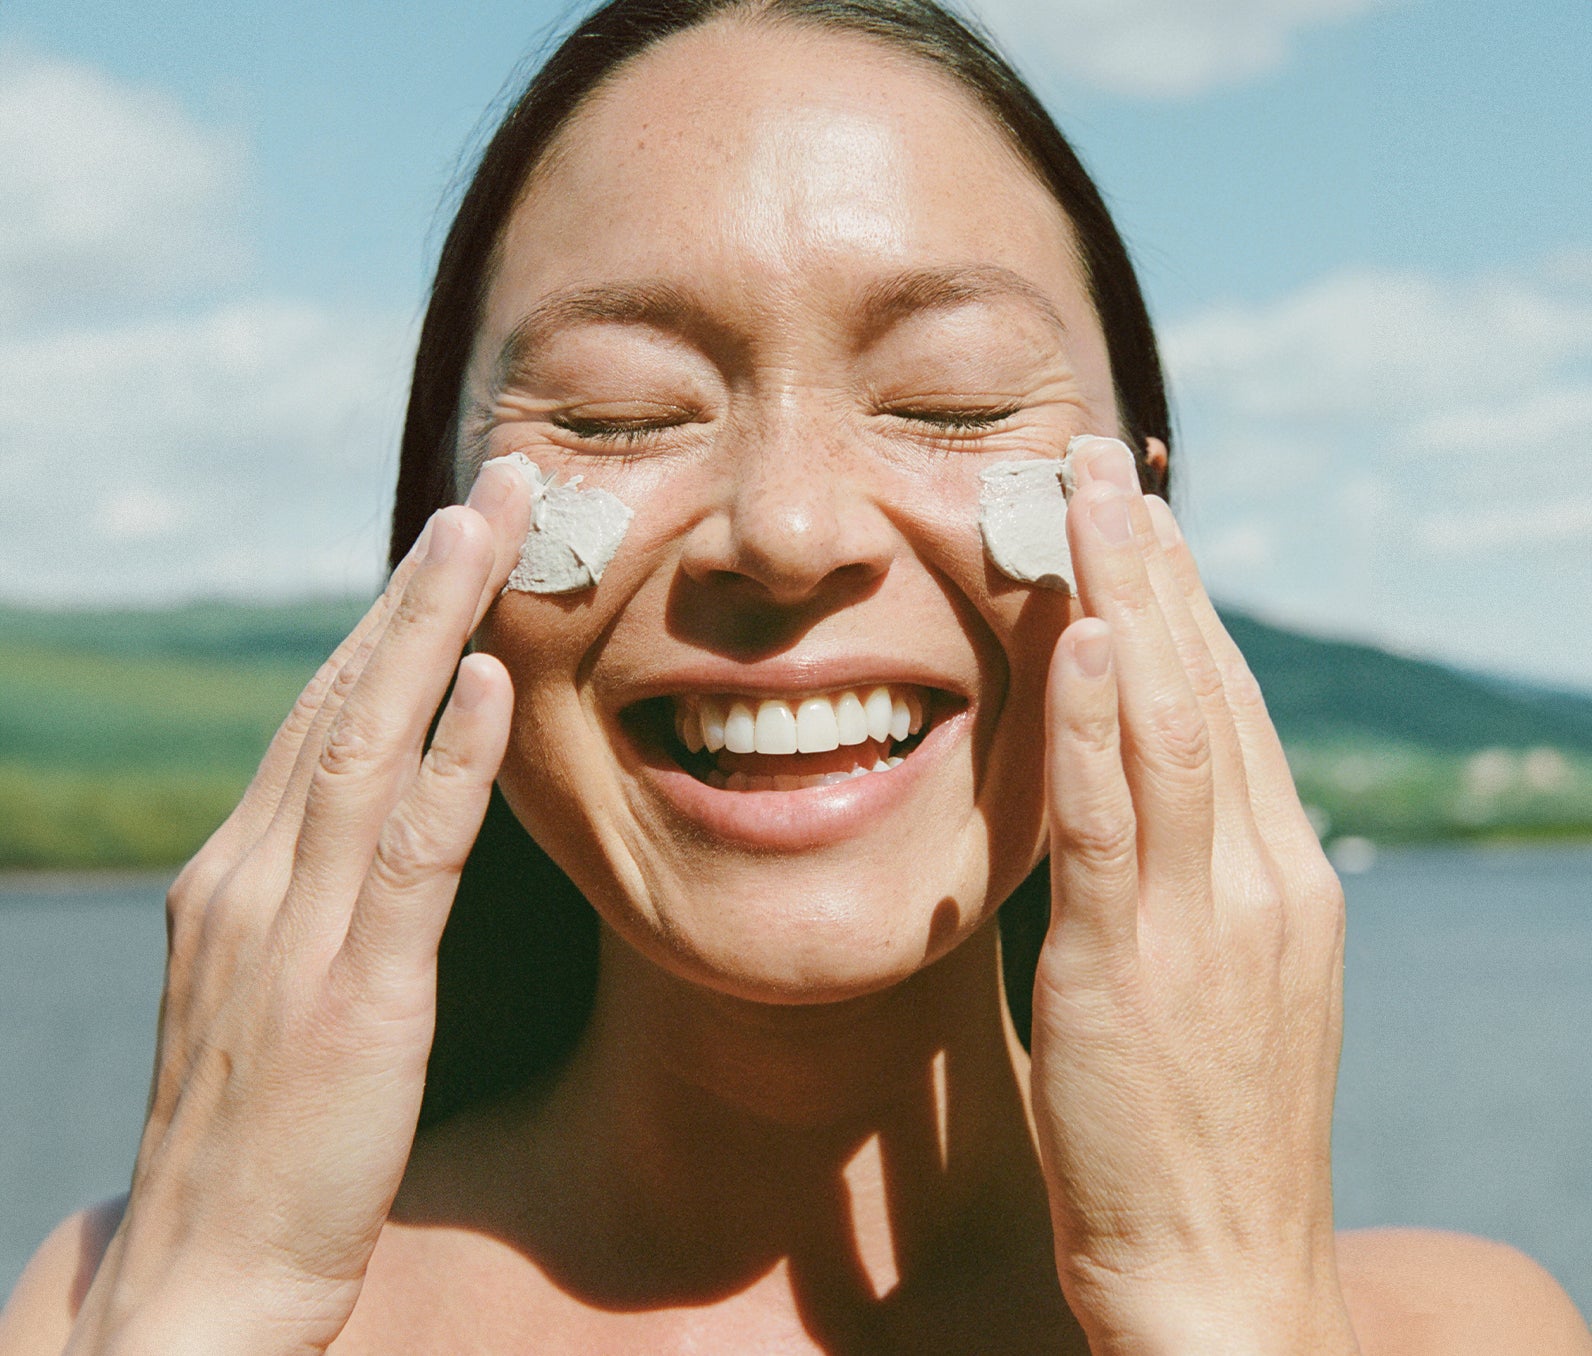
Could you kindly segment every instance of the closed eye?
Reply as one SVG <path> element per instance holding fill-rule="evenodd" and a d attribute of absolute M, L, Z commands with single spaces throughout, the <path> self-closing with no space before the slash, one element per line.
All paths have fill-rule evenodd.
<path fill-rule="evenodd" d="M 555 427 L 585 441 L 615 445 L 633 445 L 653 434 L 682 427 L 698 421 L 698 416 L 692 412 L 675 408 L 656 408 L 656 412 L 605 417 L 583 416 L 569 412 L 550 415 L 549 422 Z"/>
<path fill-rule="evenodd" d="M 928 425 L 939 431 L 952 433 L 990 430 L 1005 422 L 1020 411 L 1020 405 L 991 409 L 963 408 L 898 408 L 885 411 L 889 415 L 912 422 Z"/>

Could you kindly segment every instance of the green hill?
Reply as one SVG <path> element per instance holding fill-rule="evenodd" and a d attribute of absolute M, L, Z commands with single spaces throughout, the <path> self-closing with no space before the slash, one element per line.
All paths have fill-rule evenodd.
<path fill-rule="evenodd" d="M 310 674 L 364 610 L 359 600 L 321 600 L 268 607 L 209 602 L 149 611 L 44 611 L 0 606 L 0 868 L 168 866 L 191 854 L 236 801 L 271 733 Z M 1230 613 L 1227 620 L 1263 685 L 1304 796 L 1325 833 L 1364 835 L 1385 841 L 1454 837 L 1592 833 L 1592 698 L 1509 686 L 1361 645 L 1315 639 Z"/>
<path fill-rule="evenodd" d="M 1540 744 L 1592 754 L 1592 697 L 1475 677 L 1431 662 L 1403 657 L 1363 644 L 1314 638 L 1229 611 L 1223 617 L 1265 692 L 1274 722 L 1289 741 L 1389 740 L 1452 753 L 1477 751 L 1493 747 L 1526 748 Z"/>

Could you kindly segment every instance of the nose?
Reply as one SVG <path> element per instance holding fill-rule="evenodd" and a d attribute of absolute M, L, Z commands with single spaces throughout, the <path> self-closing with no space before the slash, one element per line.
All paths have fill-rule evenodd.
<path fill-rule="evenodd" d="M 780 430 L 765 430 L 741 440 L 741 446 L 719 449 L 725 469 L 721 501 L 694 526 L 685 543 L 681 567 L 697 584 L 727 587 L 783 607 L 804 604 L 830 592 L 853 592 L 886 573 L 897 542 L 896 530 L 868 486 L 865 466 L 831 439 L 815 436 L 793 418 Z"/>

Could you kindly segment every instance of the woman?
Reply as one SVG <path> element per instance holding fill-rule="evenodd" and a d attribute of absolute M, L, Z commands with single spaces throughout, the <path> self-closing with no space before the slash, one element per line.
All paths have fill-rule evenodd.
<path fill-rule="evenodd" d="M 1342 906 L 1252 682 L 1206 600 L 1165 502 L 1167 423 L 1153 343 L 1127 260 L 1093 189 L 1028 94 L 970 35 L 923 0 L 617 1 L 572 36 L 499 131 L 448 239 L 416 367 L 388 591 L 289 715 L 242 804 L 174 885 L 157 1078 L 129 1201 L 65 1223 L 35 1259 L 0 1330 L 0 1352 L 600 1351 L 1586 1352 L 1589 1339 L 1562 1292 L 1525 1258 L 1481 1242 L 1407 1234 L 1333 1238 L 1328 1143 L 1339 1028 Z M 1079 596 L 1012 582 L 989 565 L 979 536 L 979 470 L 1001 460 L 1057 457 L 1080 435 L 1067 525 Z M 513 454 L 622 500 L 634 517 L 596 587 L 549 595 L 509 589 L 536 497 Z M 563 971 L 492 952 L 568 903 L 559 870 L 596 911 L 594 986 L 576 933 Z M 882 689 L 891 728 L 814 752 L 777 752 L 761 732 L 808 708 L 833 720 Z M 1054 906 L 1040 953 L 1005 952 L 1033 1062 L 1006 1007 L 996 906 L 1021 907 Z M 502 819 L 488 823 L 444 950 L 437 1046 L 437 948 L 494 780 L 546 862 Z M 751 751 L 710 748 L 703 730 L 739 702 L 753 725 Z"/>

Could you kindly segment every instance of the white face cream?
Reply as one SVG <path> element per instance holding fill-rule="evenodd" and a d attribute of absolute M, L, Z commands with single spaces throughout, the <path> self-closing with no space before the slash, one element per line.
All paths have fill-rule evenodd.
<path fill-rule="evenodd" d="M 981 472 L 980 527 L 987 554 L 997 569 L 1011 579 L 1071 593 L 1077 591 L 1065 523 L 1067 501 L 1076 486 L 1070 458 L 1083 437 L 1072 438 L 1061 459 L 1043 458 L 995 463 Z"/>
<path fill-rule="evenodd" d="M 619 548 L 633 515 L 632 510 L 605 489 L 579 489 L 580 475 L 558 484 L 555 472 L 544 473 L 524 453 L 514 452 L 503 458 L 521 470 L 531 488 L 532 504 L 530 526 L 521 549 L 520 558 L 504 589 L 545 594 L 564 594 L 596 585 Z"/>

